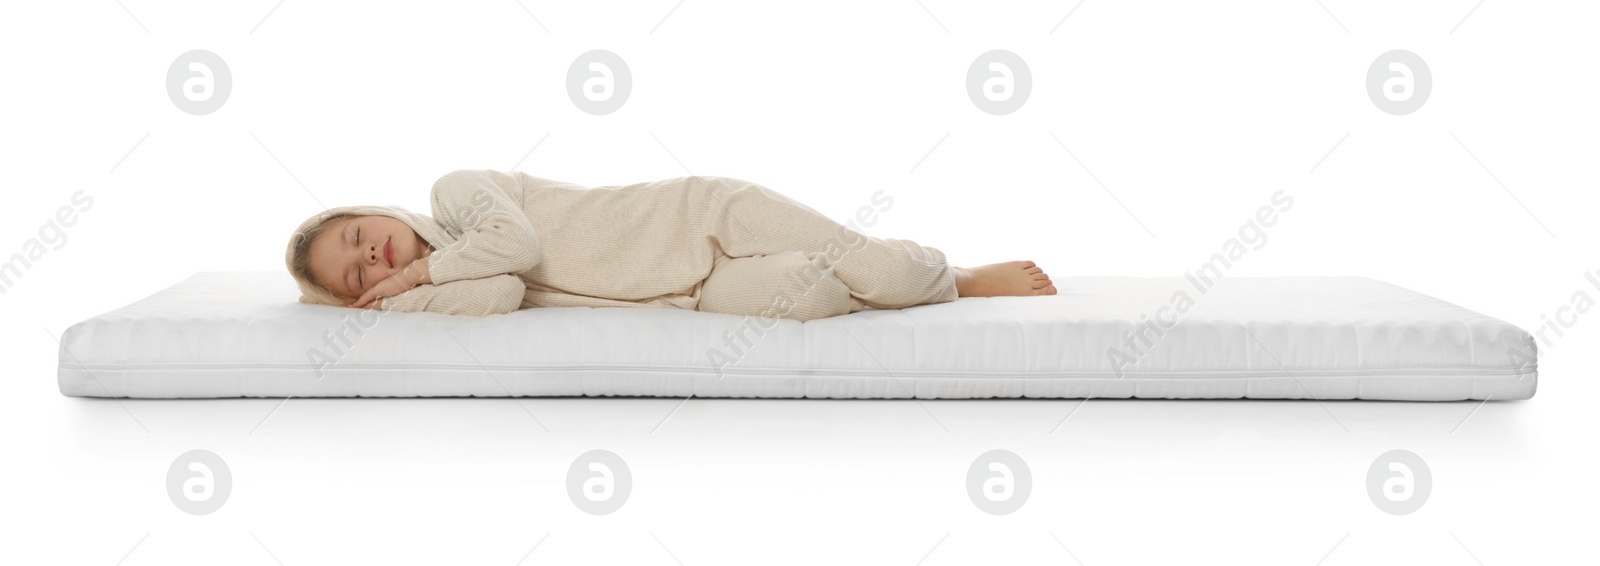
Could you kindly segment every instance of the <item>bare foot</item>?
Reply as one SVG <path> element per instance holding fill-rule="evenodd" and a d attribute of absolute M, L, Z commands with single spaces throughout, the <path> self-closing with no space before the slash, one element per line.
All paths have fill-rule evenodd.
<path fill-rule="evenodd" d="M 1057 291 L 1047 274 L 1032 261 L 1009 261 L 970 268 L 952 267 L 959 297 L 1025 296 L 1038 295 L 1055 295 Z"/>

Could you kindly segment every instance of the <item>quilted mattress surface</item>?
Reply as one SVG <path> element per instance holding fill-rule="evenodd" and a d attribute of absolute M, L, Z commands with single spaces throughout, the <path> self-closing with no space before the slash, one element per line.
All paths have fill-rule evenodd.
<path fill-rule="evenodd" d="M 1528 333 L 1513 325 L 1395 285 L 1360 277 L 1229 277 L 1207 284 L 1189 278 L 1057 277 L 1058 296 L 970 298 L 898 310 L 874 310 L 805 322 L 661 308 L 532 308 L 484 318 L 299 304 L 292 278 L 279 271 L 200 272 L 133 304 L 75 323 L 60 336 L 58 387 L 67 396 L 142 398 L 525 396 L 600 396 L 898 398 L 1249 398 L 1431 400 L 1510 400 L 1531 398 L 1536 386 L 1535 343 Z"/>

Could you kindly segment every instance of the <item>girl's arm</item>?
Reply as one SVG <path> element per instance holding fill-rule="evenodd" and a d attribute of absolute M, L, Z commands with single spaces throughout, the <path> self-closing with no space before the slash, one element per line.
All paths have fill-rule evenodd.
<path fill-rule="evenodd" d="M 368 306 L 387 312 L 431 312 L 440 314 L 482 316 L 510 313 L 519 309 L 527 289 L 519 276 L 510 274 L 503 274 L 483 278 L 460 280 L 439 284 L 419 285 L 395 296 L 374 301 Z"/>
<path fill-rule="evenodd" d="M 430 283 L 441 283 L 506 274 L 518 274 L 532 269 L 540 260 L 541 250 L 537 236 L 523 209 L 524 188 L 520 180 L 522 173 L 469 168 L 448 173 L 435 182 L 432 191 L 432 206 L 434 218 L 456 241 L 429 254 L 426 266 Z"/>
<path fill-rule="evenodd" d="M 420 258 L 371 289 L 349 306 L 389 311 L 484 315 L 510 312 L 519 308 L 526 288 L 517 274 L 533 269 L 540 259 L 540 246 L 536 235 L 522 208 L 524 189 L 519 177 L 524 174 L 479 169 L 452 171 L 435 182 L 432 192 L 432 207 L 435 219 L 456 241 Z"/>

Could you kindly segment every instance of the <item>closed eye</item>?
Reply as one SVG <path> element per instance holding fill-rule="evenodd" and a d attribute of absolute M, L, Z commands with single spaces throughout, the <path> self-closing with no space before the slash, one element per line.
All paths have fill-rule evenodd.
<path fill-rule="evenodd" d="M 364 287 L 364 279 L 362 275 L 363 270 L 359 265 L 357 270 L 358 280 L 358 286 Z M 359 249 L 360 229 L 359 226 L 356 232 L 356 243 Z"/>

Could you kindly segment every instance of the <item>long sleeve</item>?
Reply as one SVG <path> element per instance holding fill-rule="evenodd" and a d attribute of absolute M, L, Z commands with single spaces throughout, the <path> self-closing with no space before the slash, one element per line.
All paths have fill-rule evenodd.
<path fill-rule="evenodd" d="M 482 278 L 461 280 L 438 284 L 419 285 L 398 295 L 383 299 L 382 310 L 394 312 L 430 312 L 442 314 L 480 316 L 509 313 L 519 309 L 527 288 L 519 276 L 511 274 L 502 274 Z"/>
<path fill-rule="evenodd" d="M 523 207 L 524 189 L 520 181 L 521 173 L 479 169 L 451 171 L 436 181 L 432 189 L 432 208 L 434 218 L 456 241 L 429 254 L 430 277 L 434 285 L 506 274 L 518 274 L 532 269 L 541 259 L 540 243 Z"/>

